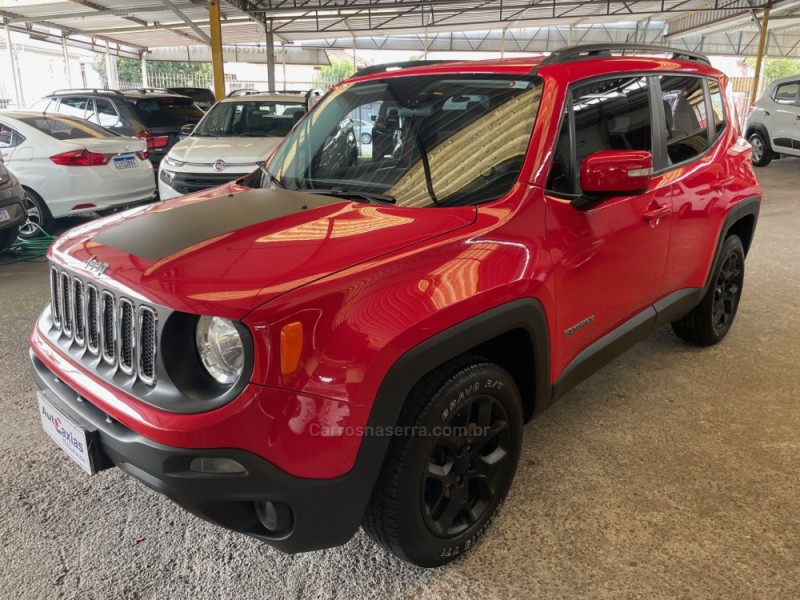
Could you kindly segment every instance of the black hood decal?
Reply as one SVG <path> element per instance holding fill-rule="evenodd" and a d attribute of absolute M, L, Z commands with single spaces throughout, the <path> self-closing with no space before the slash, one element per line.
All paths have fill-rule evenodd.
<path fill-rule="evenodd" d="M 286 190 L 257 189 L 189 203 L 140 215 L 105 229 L 93 237 L 92 241 L 114 248 L 147 260 L 159 260 L 204 241 L 243 228 L 305 210 L 341 203 L 342 199 Z"/>

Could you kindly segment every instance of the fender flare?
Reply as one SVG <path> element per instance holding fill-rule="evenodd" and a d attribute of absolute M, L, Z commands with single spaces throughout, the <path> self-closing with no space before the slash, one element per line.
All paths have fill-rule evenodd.
<path fill-rule="evenodd" d="M 490 309 L 436 334 L 404 353 L 386 373 L 377 391 L 365 432 L 383 431 L 396 425 L 412 387 L 426 375 L 449 360 L 481 344 L 510 331 L 521 328 L 530 335 L 534 355 L 535 399 L 537 415 L 551 403 L 552 391 L 549 375 L 550 363 L 550 345 L 546 314 L 543 305 L 535 298 L 523 298 Z M 350 482 L 348 493 L 350 508 L 348 517 L 358 516 L 358 522 L 339 525 L 354 531 L 363 515 L 383 465 L 392 437 L 388 435 L 364 435 L 352 470 L 340 478 Z"/>
<path fill-rule="evenodd" d="M 767 128 L 761 123 L 754 123 L 747 126 L 744 137 L 749 140 L 749 137 L 755 132 L 761 133 L 767 145 L 767 148 L 772 152 L 776 151 L 772 148 L 771 141 Z"/>

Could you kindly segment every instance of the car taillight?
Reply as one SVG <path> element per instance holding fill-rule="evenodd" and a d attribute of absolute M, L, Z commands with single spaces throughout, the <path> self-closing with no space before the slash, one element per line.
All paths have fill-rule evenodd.
<path fill-rule="evenodd" d="M 110 157 L 104 154 L 92 152 L 85 150 L 78 150 L 61 153 L 50 157 L 51 161 L 58 165 L 67 166 L 96 166 L 108 164 Z"/>
<path fill-rule="evenodd" d="M 169 142 L 169 136 L 154 136 L 150 130 L 145 130 L 134 134 L 134 137 L 145 140 L 147 145 L 148 150 L 167 147 Z"/>
<path fill-rule="evenodd" d="M 141 160 L 144 161 L 148 159 L 149 158 L 149 154 L 147 150 L 143 151 L 136 152 L 137 157 Z"/>

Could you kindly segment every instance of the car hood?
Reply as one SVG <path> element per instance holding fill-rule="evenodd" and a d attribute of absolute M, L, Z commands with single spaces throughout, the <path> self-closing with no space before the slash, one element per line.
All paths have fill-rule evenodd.
<path fill-rule="evenodd" d="M 325 196 L 285 190 L 251 189 L 233 184 L 114 215 L 67 232 L 50 248 L 51 259 L 90 279 L 172 309 L 237 319 L 266 301 L 335 272 L 392 251 L 428 240 L 473 223 L 477 213 L 475 207 L 435 208 L 409 208 L 352 202 Z"/>
<path fill-rule="evenodd" d="M 252 165 L 257 162 L 266 160 L 283 139 L 282 137 L 201 137 L 191 136 L 175 144 L 168 155 L 177 160 L 198 165 L 213 165 L 217 160 L 222 160 L 229 165 Z"/>

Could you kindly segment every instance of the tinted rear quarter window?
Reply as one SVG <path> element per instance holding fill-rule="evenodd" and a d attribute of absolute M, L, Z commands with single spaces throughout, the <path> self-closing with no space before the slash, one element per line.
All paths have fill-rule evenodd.
<path fill-rule="evenodd" d="M 668 164 L 677 164 L 698 156 L 707 150 L 709 146 L 707 107 L 703 82 L 703 78 L 679 75 L 659 76 L 661 88 L 663 109 L 665 114 Z"/>
<path fill-rule="evenodd" d="M 55 115 L 31 117 L 21 118 L 20 121 L 54 138 L 65 140 L 85 138 L 100 138 L 111 137 L 114 135 L 101 128 L 86 121 L 70 118 L 62 117 Z"/>
<path fill-rule="evenodd" d="M 708 86 L 713 116 L 713 135 L 714 139 L 718 138 L 724 130 L 726 126 L 726 122 L 725 107 L 719 84 L 717 80 L 712 79 L 708 81 Z"/>
<path fill-rule="evenodd" d="M 171 126 L 178 126 L 188 123 L 196 123 L 204 115 L 203 111 L 196 106 L 191 98 L 183 97 L 152 97 L 150 98 L 134 99 L 130 100 L 142 118 L 144 125 L 148 127 Z"/>

